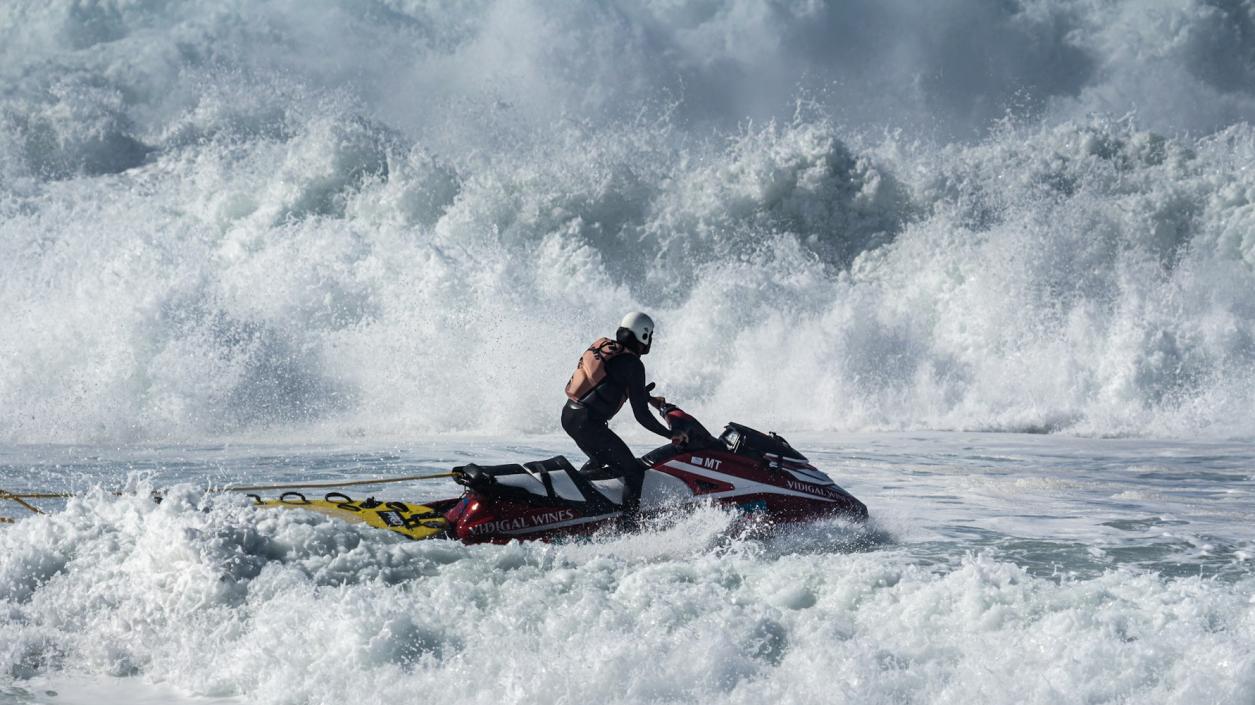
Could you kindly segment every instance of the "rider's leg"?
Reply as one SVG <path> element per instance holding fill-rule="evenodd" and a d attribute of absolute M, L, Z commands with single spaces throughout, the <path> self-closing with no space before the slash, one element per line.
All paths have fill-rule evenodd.
<path fill-rule="evenodd" d="M 563 427 L 581 449 L 593 462 L 611 467 L 624 482 L 622 508 L 625 514 L 634 516 L 639 509 L 639 503 L 644 474 L 644 468 L 623 440 L 611 431 L 604 421 L 589 416 L 587 410 L 569 404 L 563 409 L 562 420 Z"/>

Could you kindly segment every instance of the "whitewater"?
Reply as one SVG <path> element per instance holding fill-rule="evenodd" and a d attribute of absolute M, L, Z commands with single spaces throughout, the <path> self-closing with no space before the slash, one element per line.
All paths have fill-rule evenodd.
<path fill-rule="evenodd" d="M 1255 8 L 1244 0 L 570 2 L 368 0 L 10 0 L 0 4 L 0 489 L 75 492 L 37 517 L 8 502 L 0 526 L 0 702 L 329 703 L 363 691 L 407 702 L 453 694 L 465 702 L 1251 703 L 1255 689 Z M 636 308 L 659 323 L 647 370 L 662 392 L 716 430 L 729 420 L 780 432 L 870 508 L 869 525 L 824 521 L 766 536 L 738 534 L 733 516 L 712 508 L 638 534 L 556 545 L 418 543 L 300 512 L 265 513 L 203 488 L 228 481 L 308 481 L 438 472 L 457 464 L 579 455 L 557 426 L 563 386 L 581 349 Z M 392 488 L 407 501 L 453 496 L 454 487 L 419 483 Z M 641 453 L 654 441 L 623 420 L 616 426 Z"/>

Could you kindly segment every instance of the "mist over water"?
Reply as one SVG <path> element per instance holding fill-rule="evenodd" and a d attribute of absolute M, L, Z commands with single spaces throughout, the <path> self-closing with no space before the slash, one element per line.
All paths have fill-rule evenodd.
<path fill-rule="evenodd" d="M 1237 0 L 1117 2 L 578 3 L 472 2 L 64 2 L 0 5 L 0 439 L 12 442 L 136 441 L 272 433 L 321 438 L 439 432 L 552 432 L 564 382 L 580 349 L 634 307 L 656 313 L 660 336 L 649 369 L 669 397 L 717 422 L 730 417 L 783 429 L 943 429 L 1053 431 L 1091 435 L 1252 437 L 1255 427 L 1255 169 L 1255 7 Z"/>

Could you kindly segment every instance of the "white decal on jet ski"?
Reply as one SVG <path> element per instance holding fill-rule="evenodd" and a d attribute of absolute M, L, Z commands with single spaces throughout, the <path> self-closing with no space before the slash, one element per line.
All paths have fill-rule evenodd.
<path fill-rule="evenodd" d="M 822 486 L 790 480 L 786 480 L 786 484 L 789 488 L 800 491 L 820 497 L 828 498 L 832 495 Z"/>
<path fill-rule="evenodd" d="M 797 479 L 823 485 L 836 485 L 826 474 L 809 464 L 781 456 L 770 454 L 765 455 L 772 467 L 782 469 L 791 474 Z"/>
<path fill-rule="evenodd" d="M 534 531 L 554 529 L 584 524 L 603 520 L 620 515 L 618 511 L 613 513 L 577 518 L 525 529 L 507 530 L 502 533 L 509 535 L 514 535 L 534 532 Z"/>
<path fill-rule="evenodd" d="M 536 530 L 540 528 L 550 528 L 562 525 L 575 517 L 575 511 L 571 509 L 562 509 L 519 517 L 496 520 L 477 525 L 471 528 L 471 534 L 476 535 L 488 533 L 524 533 Z"/>
<path fill-rule="evenodd" d="M 733 485 L 734 489 L 726 491 L 703 494 L 702 497 L 715 498 L 727 498 L 755 494 L 772 494 L 802 497 L 832 502 L 838 501 L 831 494 L 819 487 L 806 486 L 792 481 L 786 481 L 790 486 L 797 485 L 797 489 L 788 489 L 777 486 L 757 482 L 740 477 L 710 470 L 678 460 L 667 461 L 666 466 L 706 478 L 723 482 Z"/>
<path fill-rule="evenodd" d="M 704 467 L 717 470 L 721 464 L 722 461 L 714 458 L 705 458 L 694 456 L 690 459 L 693 464 Z"/>
<path fill-rule="evenodd" d="M 818 471 L 808 471 L 798 468 L 793 468 L 785 467 L 784 470 L 797 479 L 808 483 L 829 486 L 836 485 L 829 477 Z"/>

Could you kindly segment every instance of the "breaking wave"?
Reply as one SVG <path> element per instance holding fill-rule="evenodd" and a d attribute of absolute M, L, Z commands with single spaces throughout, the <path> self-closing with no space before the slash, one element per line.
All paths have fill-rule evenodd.
<path fill-rule="evenodd" d="M 65 512 L 28 519 L 0 534 L 0 605 L 0 677 L 22 681 L 42 674 L 132 676 L 204 697 L 241 697 L 257 703 L 329 703 L 372 689 L 395 693 L 464 692 L 472 702 L 696 702 L 727 703 L 845 701 L 861 703 L 1123 701 L 1248 703 L 1255 684 L 1250 652 L 1250 580 L 1228 583 L 1195 576 L 1165 580 L 1150 572 L 1111 569 L 1086 578 L 1037 576 L 1012 563 L 970 553 L 947 566 L 922 567 L 891 548 L 868 553 L 771 551 L 760 543 L 735 542 L 713 551 L 711 543 L 731 518 L 709 507 L 672 530 L 592 544 L 465 547 L 441 541 L 414 542 L 303 512 L 256 512 L 243 497 L 211 502 L 184 486 L 158 505 L 142 495 L 117 499 L 100 494 L 71 501 Z"/>
<path fill-rule="evenodd" d="M 373 0 L 216 4 L 7 2 L 0 13 L 0 437 L 10 441 L 138 440 L 284 431 L 335 434 L 554 430 L 562 386 L 578 351 L 633 307 L 656 312 L 660 334 L 650 369 L 669 396 L 707 417 L 807 429 L 950 428 L 1130 435 L 1255 435 L 1255 131 L 1255 9 L 1230 0 L 1158 2 L 1152 8 L 1105 2 L 867 2 L 578 4 Z"/>

